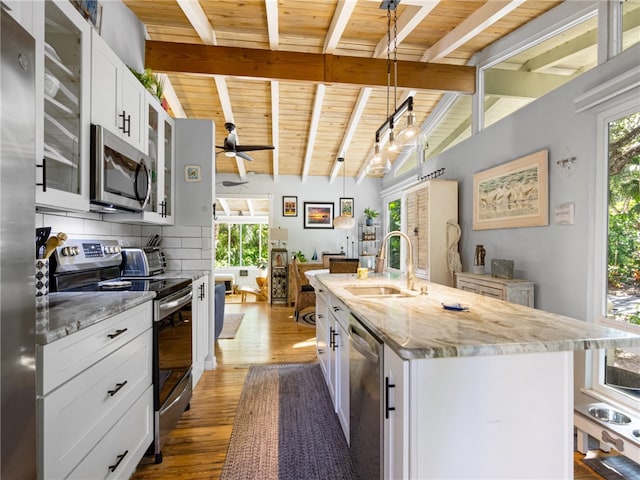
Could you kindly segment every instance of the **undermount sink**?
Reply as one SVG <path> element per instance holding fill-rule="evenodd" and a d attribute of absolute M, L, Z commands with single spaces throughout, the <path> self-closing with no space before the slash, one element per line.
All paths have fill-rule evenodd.
<path fill-rule="evenodd" d="M 404 291 L 398 287 L 392 286 L 364 286 L 349 286 L 345 288 L 348 292 L 356 296 L 363 297 L 408 297 L 413 296 L 408 292 Z"/>

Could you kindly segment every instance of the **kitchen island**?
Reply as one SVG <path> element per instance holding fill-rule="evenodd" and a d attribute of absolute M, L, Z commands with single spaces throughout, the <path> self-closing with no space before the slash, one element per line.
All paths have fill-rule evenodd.
<path fill-rule="evenodd" d="M 380 383 L 382 407 L 384 478 L 571 478 L 573 474 L 573 354 L 574 350 L 640 346 L 640 337 L 605 327 L 431 283 L 417 283 L 415 292 L 407 292 L 402 281 L 385 276 L 371 276 L 365 280 L 357 280 L 355 274 L 325 275 L 314 278 L 320 290 L 324 287 L 365 327 L 384 344 Z M 358 295 L 353 287 L 394 286 L 401 289 L 401 296 Z M 443 304 L 459 304 L 469 310 L 444 310 Z M 342 392 L 348 383 L 335 388 Z M 426 294 L 419 294 L 422 287 L 426 287 Z"/>

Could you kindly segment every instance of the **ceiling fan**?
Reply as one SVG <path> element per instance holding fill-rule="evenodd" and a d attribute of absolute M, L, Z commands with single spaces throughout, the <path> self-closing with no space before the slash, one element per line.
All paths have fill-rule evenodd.
<path fill-rule="evenodd" d="M 223 150 L 215 154 L 217 155 L 224 152 L 225 156 L 232 157 L 236 156 L 252 162 L 253 158 L 245 152 L 249 151 L 266 150 L 273 150 L 275 146 L 265 145 L 239 145 L 236 131 L 236 127 L 234 123 L 228 122 L 224 124 L 229 134 L 224 140 L 223 146 L 215 146 Z"/>
<path fill-rule="evenodd" d="M 247 181 L 223 181 L 218 183 L 225 187 L 233 187 L 242 185 L 250 183 Z"/>

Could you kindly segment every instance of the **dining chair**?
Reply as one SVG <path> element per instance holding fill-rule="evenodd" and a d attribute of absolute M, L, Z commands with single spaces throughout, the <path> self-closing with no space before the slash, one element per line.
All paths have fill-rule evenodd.
<path fill-rule="evenodd" d="M 329 262 L 329 273 L 356 273 L 359 266 L 359 258 L 331 258 Z"/>
<path fill-rule="evenodd" d="M 294 257 L 292 266 L 293 270 L 293 274 L 296 284 L 297 293 L 296 295 L 294 315 L 296 322 L 298 321 L 300 312 L 305 309 L 311 307 L 315 308 L 316 300 L 315 289 L 307 281 L 302 279 L 298 266 L 298 259 Z"/>
<path fill-rule="evenodd" d="M 342 259 L 346 258 L 346 254 L 344 253 L 323 253 L 322 257 L 323 267 L 324 269 L 328 269 L 330 266 L 330 260 L 333 258 L 337 258 Z"/>

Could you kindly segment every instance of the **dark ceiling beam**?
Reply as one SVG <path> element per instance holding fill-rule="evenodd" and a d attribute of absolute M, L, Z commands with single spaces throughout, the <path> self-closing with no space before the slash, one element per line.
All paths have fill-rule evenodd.
<path fill-rule="evenodd" d="M 387 87 L 387 60 L 362 57 L 353 57 L 293 52 L 215 46 L 155 41 L 146 41 L 145 68 L 149 68 L 157 72 L 185 73 L 242 77 L 252 77 L 272 80 L 295 81 L 330 84 L 345 84 L 374 87 Z M 398 87 L 422 90 L 433 90 L 458 92 L 469 94 L 475 93 L 475 67 L 469 66 L 404 61 L 398 60 Z"/>

